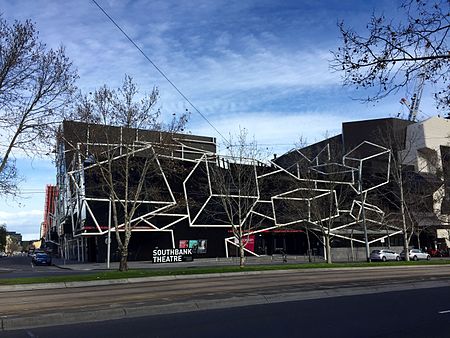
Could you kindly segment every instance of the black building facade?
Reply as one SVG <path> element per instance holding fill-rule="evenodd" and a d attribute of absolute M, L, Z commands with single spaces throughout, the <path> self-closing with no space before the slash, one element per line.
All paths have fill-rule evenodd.
<path fill-rule="evenodd" d="M 133 149 L 134 176 L 128 179 L 131 185 L 138 183 L 142 162 L 152 155 L 151 174 L 145 178 L 144 187 L 138 198 L 140 204 L 132 218 L 132 235 L 129 248 L 129 260 L 151 260 L 154 248 L 192 248 L 196 257 L 220 257 L 236 255 L 236 239 L 233 231 L 238 223 L 243 228 L 246 242 L 246 255 L 270 255 L 281 251 L 299 255 L 306 254 L 308 247 L 320 256 L 324 254 L 321 237 L 328 233 L 333 239 L 332 247 L 360 247 L 364 245 L 362 218 L 363 207 L 370 246 L 375 247 L 402 245 L 398 219 L 390 216 L 396 213 L 396 206 L 382 197 L 395 188 L 390 184 L 391 156 L 402 149 L 404 143 L 391 150 L 386 140 L 406 134 L 406 127 L 412 123 L 397 118 L 343 123 L 343 133 L 301 149 L 295 149 L 266 164 L 251 158 L 241 162 L 233 158 L 217 155 L 215 138 L 208 137 L 98 125 L 67 121 L 62 124 L 57 150 L 57 175 L 58 197 L 57 208 L 51 230 L 58 233 L 61 252 L 66 258 L 102 262 L 107 259 L 109 250 L 111 260 L 118 260 L 114 231 L 120 231 L 124 220 L 119 218 L 117 230 L 112 224 L 111 203 L 120 204 L 121 192 L 113 199 L 102 186 L 102 173 L 98 166 L 107 151 L 125 146 Z M 246 206 L 242 219 L 236 220 L 237 216 L 227 217 L 227 205 L 238 201 Z M 244 171 L 248 183 L 245 191 L 230 185 Z M 118 166 L 122 155 L 118 153 L 113 163 Z M 125 179 L 116 173 L 115 178 L 119 185 Z M 314 233 L 308 246 L 306 232 Z"/>

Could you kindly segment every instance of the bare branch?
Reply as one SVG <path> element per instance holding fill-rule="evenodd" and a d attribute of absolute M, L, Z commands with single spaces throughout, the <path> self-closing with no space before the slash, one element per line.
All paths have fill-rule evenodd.
<path fill-rule="evenodd" d="M 12 151 L 19 149 L 32 156 L 39 154 L 40 148 L 52 146 L 55 132 L 54 125 L 62 121 L 66 115 L 63 107 L 69 104 L 73 97 L 77 75 L 66 55 L 63 46 L 56 50 L 48 50 L 45 45 L 39 41 L 38 33 L 31 21 L 19 22 L 10 25 L 0 17 L 0 125 L 2 129 L 2 137 L 0 141 L 4 149 L 0 155 L 0 173 L 4 179 L 11 179 L 11 181 L 2 183 L 9 189 L 17 189 L 11 171 L 15 172 L 14 163 L 11 159 Z M 3 173 L 6 169 L 10 173 Z"/>
<path fill-rule="evenodd" d="M 450 3 L 448 0 L 432 1 L 417 0 L 419 1 L 405 1 L 401 7 L 405 12 L 405 20 L 396 24 L 382 16 L 373 15 L 371 20 L 367 25 L 367 35 L 362 35 L 345 26 L 343 22 L 338 24 L 342 39 L 342 46 L 332 52 L 331 68 L 336 71 L 342 72 L 344 85 L 367 89 L 372 87 L 376 90 L 374 94 L 370 94 L 366 101 L 376 101 L 390 94 L 395 93 L 424 73 L 426 81 L 437 85 L 443 89 L 435 93 L 436 102 L 439 107 L 449 108 L 449 73 L 450 52 L 448 42 L 448 34 L 450 29 L 449 14 Z"/>

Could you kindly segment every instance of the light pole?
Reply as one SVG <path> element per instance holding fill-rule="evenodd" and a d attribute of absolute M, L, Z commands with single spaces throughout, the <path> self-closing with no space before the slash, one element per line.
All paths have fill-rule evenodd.
<path fill-rule="evenodd" d="M 108 223 L 108 227 L 107 244 L 107 269 L 110 269 L 110 260 L 111 242 L 111 200 L 109 203 Z"/>

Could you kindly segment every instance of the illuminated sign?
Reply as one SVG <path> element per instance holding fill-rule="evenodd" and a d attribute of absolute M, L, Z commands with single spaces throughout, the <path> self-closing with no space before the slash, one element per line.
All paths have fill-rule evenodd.
<path fill-rule="evenodd" d="M 205 239 L 201 239 L 197 240 L 180 240 L 179 243 L 179 248 L 190 248 L 194 254 L 203 254 L 207 253 L 207 240 Z"/>

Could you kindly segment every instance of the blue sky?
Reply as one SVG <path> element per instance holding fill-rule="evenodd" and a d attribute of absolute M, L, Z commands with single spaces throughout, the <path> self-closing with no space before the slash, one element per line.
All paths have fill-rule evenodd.
<path fill-rule="evenodd" d="M 280 154 L 294 147 L 301 136 L 312 142 L 319 140 L 326 134 L 338 134 L 343 121 L 395 116 L 399 113 L 408 114 L 398 100 L 408 92 L 389 97 L 377 104 L 363 104 L 354 99 L 368 94 L 341 87 L 340 75 L 329 70 L 330 51 L 339 45 L 338 20 L 343 20 L 356 29 L 363 29 L 373 11 L 397 16 L 399 2 L 386 0 L 370 1 L 263 1 L 222 1 L 218 0 L 186 1 L 155 0 L 145 1 L 97 0 L 100 4 L 199 109 L 224 136 L 246 127 L 266 153 Z M 112 24 L 91 0 L 0 0 L 0 9 L 5 19 L 31 20 L 35 22 L 42 40 L 50 47 L 64 45 L 80 76 L 78 85 L 82 91 L 89 92 L 104 84 L 117 88 L 126 73 L 134 77 L 143 92 L 149 92 L 154 85 L 159 87 L 161 94 L 159 105 L 166 116 L 191 108 Z M 0 223 L 6 223 L 9 230 L 21 232 L 25 239 L 37 238 L 43 213 L 45 185 L 55 181 L 55 170 L 50 158 L 27 160 L 16 153 L 19 168 L 24 179 L 22 187 L 36 191 L 16 201 L 0 199 Z M 194 111 L 186 129 L 195 134 L 221 137 Z M 422 101 L 422 111 L 426 112 L 424 117 L 436 114 L 427 88 Z"/>

